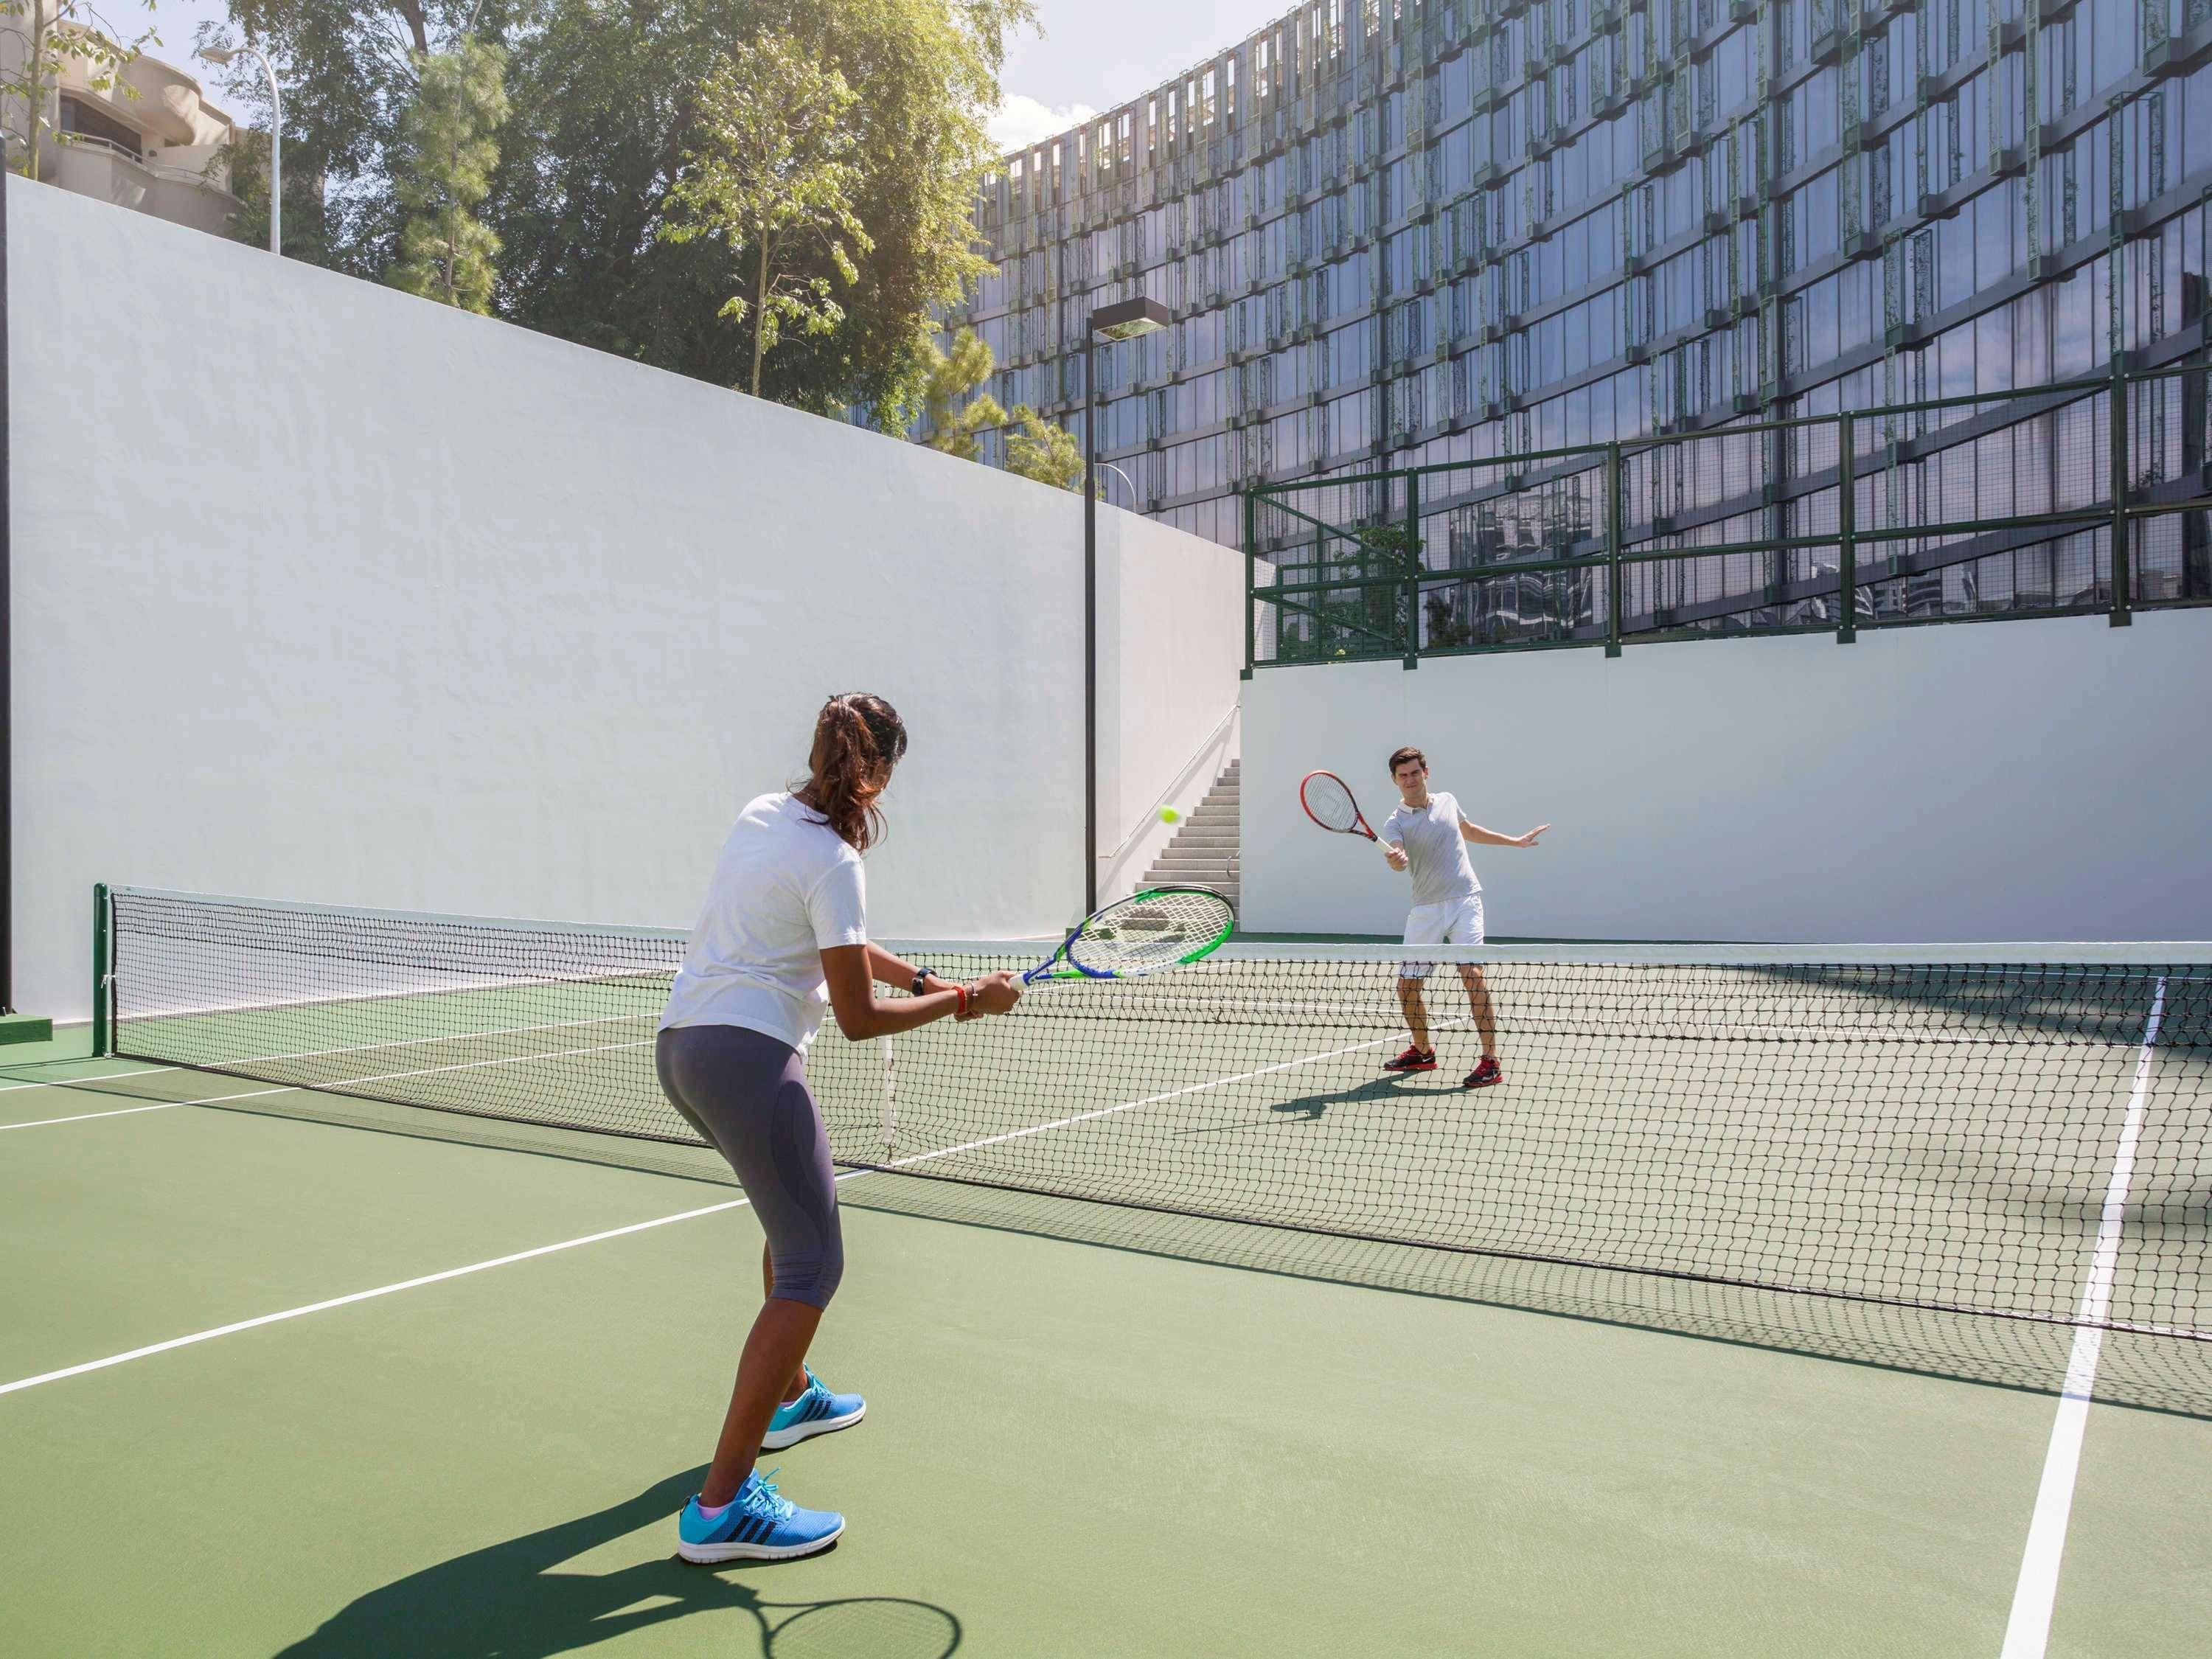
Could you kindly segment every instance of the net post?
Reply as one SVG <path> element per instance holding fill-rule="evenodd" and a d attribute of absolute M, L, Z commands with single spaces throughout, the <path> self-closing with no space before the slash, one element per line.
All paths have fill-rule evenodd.
<path fill-rule="evenodd" d="M 92 997 L 92 1055 L 101 1059 L 112 1054 L 112 1036 L 111 1016 L 111 968 L 112 949 L 110 893 L 106 883 L 95 883 L 93 890 Z"/>
<path fill-rule="evenodd" d="M 2132 568 L 2130 522 L 2127 504 L 2129 447 L 2128 385 L 2124 372 L 2124 357 L 2116 353 L 2112 361 L 2110 406 L 2112 521 L 2111 526 L 2111 572 L 2112 589 L 2109 625 L 2117 628 L 2132 624 Z"/>
<path fill-rule="evenodd" d="M 1623 604 L 1621 478 L 1621 450 L 1616 441 L 1607 446 L 1604 465 L 1606 572 L 1607 589 L 1607 620 L 1605 653 L 1607 658 L 1620 658 L 1622 649 L 1621 608 Z"/>
<path fill-rule="evenodd" d="M 1420 641 L 1420 584 L 1421 556 L 1419 520 L 1419 473 L 1411 468 L 1405 473 L 1406 506 L 1407 616 L 1405 669 L 1419 667 Z"/>
<path fill-rule="evenodd" d="M 1840 645 L 1856 641 L 1856 433 L 1853 412 L 1845 410 L 1838 416 L 1838 535 L 1839 597 L 1837 639 Z"/>

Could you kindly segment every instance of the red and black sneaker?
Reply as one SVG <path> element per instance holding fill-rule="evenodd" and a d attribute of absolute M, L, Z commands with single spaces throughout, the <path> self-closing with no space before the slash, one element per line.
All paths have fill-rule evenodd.
<path fill-rule="evenodd" d="M 1462 1087 L 1472 1090 L 1492 1085 L 1502 1081 L 1502 1070 L 1498 1061 L 1494 1056 L 1485 1055 L 1480 1060 L 1475 1069 L 1464 1079 Z"/>
<path fill-rule="evenodd" d="M 1433 1071 L 1437 1066 L 1435 1050 L 1410 1046 L 1395 1058 L 1385 1062 L 1383 1068 L 1387 1073 L 1411 1073 Z"/>

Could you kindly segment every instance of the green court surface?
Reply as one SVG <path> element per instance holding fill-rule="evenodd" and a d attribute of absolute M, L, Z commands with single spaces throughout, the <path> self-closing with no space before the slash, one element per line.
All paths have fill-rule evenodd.
<path fill-rule="evenodd" d="M 777 1456 L 786 1492 L 850 1516 L 840 1547 L 814 1561 L 708 1571 L 673 1559 L 673 1511 L 696 1483 L 757 1292 L 758 1228 L 726 1183 L 592 1161 L 555 1139 L 497 1146 L 441 1137 L 438 1119 L 140 1062 L 64 1060 L 58 1048 L 0 1069 L 0 1578 L 8 1654 L 607 1655 L 1375 1655 L 2196 1654 L 2212 1618 L 2202 1495 L 2212 1476 L 2212 1387 L 2193 1344 L 2110 1335 L 2106 1373 L 2130 1399 L 2092 1407 L 2062 1537 L 2048 1645 L 2005 1645 L 2052 1443 L 2071 1331 L 1710 1287 L 1700 1297 L 1647 1277 L 1502 1263 L 871 1174 L 843 1183 L 849 1269 L 814 1357 L 831 1382 L 868 1395 L 865 1424 Z"/>

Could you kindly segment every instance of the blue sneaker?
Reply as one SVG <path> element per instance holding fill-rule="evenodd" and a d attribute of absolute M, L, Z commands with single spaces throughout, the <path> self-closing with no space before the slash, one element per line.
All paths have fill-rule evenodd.
<path fill-rule="evenodd" d="M 808 1438 L 847 1428 L 860 1421 L 866 1412 L 865 1400 L 857 1394 L 838 1394 L 826 1388 L 809 1368 L 805 1369 L 809 1386 L 794 1400 L 779 1406 L 763 1439 L 763 1450 L 784 1449 Z"/>
<path fill-rule="evenodd" d="M 844 1529 L 845 1519 L 840 1513 L 803 1510 L 778 1494 L 775 1486 L 756 1472 L 749 1475 L 735 1500 L 711 1522 L 702 1514 L 698 1496 L 690 1498 L 679 1518 L 679 1556 L 688 1562 L 708 1564 L 739 1559 L 782 1560 L 809 1555 L 830 1547 Z"/>

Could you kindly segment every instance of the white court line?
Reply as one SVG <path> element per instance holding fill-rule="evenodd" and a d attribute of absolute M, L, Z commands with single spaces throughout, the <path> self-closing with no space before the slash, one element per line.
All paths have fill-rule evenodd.
<path fill-rule="evenodd" d="M 2081 1294 L 2069 1366 L 2051 1437 L 2000 1659 L 2044 1659 L 2085 1431 L 2105 1334 L 2096 1323 L 2108 1318 L 2124 1213 L 2145 1113 L 2147 1091 L 2167 981 L 2161 976 L 2156 982 L 2124 1126 L 2117 1146 L 2091 1266 Z"/>
<path fill-rule="evenodd" d="M 749 1200 L 738 1199 L 603 1231 L 218 1327 L 0 1385 L 0 1396 L 222 1337 L 570 1249 L 747 1206 Z M 909 1158 L 893 1164 L 849 1170 L 833 1178 L 840 1182 L 954 1155 L 1135 1108 L 1228 1085 L 1395 1041 L 1393 1036 L 1223 1079 Z M 164 1103 L 179 1105 L 210 1103 Z"/>
<path fill-rule="evenodd" d="M 494 1268 L 745 1206 L 746 1200 L 740 1199 L 603 1231 L 228 1324 L 50 1372 L 0 1384 L 0 1395 L 115 1366 L 127 1362 L 295 1318 L 449 1280 Z"/>
<path fill-rule="evenodd" d="M 0 1125 L 0 1132 L 40 1127 L 180 1107 L 217 1105 L 275 1094 L 292 1092 L 331 1092 L 364 1085 L 444 1074 L 450 1073 L 623 1050 L 647 1046 L 645 1042 L 631 1042 L 526 1054 L 340 1079 L 314 1084 L 283 1084 L 221 1096 L 159 1103 L 57 1118 Z"/>
<path fill-rule="evenodd" d="M 305 1051 L 255 1056 L 234 1062 L 239 1066 L 317 1058 L 380 1049 L 432 1046 L 479 1038 L 527 1034 L 652 1018 L 648 1015 L 609 1015 L 592 1018 L 393 1042 L 390 1041 L 315 1051 Z M 58 1088 L 188 1069 L 178 1065 L 161 1065 L 130 1072 L 99 1073 L 82 1078 L 0 1084 L 0 1092 L 25 1088 Z M 0 1130 L 44 1127 L 155 1109 L 167 1106 L 210 1104 L 246 1097 L 229 1096 L 215 1100 L 172 1102 L 0 1126 Z M 348 1080 L 356 1084 L 431 1074 L 428 1072 L 392 1073 Z M 463 1069 L 477 1065 L 514 1063 L 504 1060 L 469 1062 L 439 1070 Z M 562 1051 L 573 1054 L 602 1051 L 595 1048 Z M 325 1090 L 345 1087 L 345 1083 L 316 1085 Z M 518 1060 L 546 1056 L 514 1056 Z M 276 1090 L 254 1091 L 259 1093 L 285 1091 Z M 635 1047 L 643 1043 L 607 1046 Z M 49 1061 L 53 1064 L 87 1062 Z M 286 1090 L 306 1085 L 285 1085 Z"/>
<path fill-rule="evenodd" d="M 143 1068 L 132 1072 L 96 1073 L 87 1077 L 11 1082 L 0 1085 L 0 1092 L 32 1088 L 64 1088 L 86 1083 L 102 1082 L 115 1079 L 143 1076 L 183 1069 L 179 1066 L 165 1065 Z M 40 1064 L 85 1064 L 100 1058 L 94 1055 L 74 1060 L 35 1062 Z"/>
<path fill-rule="evenodd" d="M 895 1170 L 1085 1121 L 1221 1087 L 1393 1042 L 1407 1033 L 1400 1033 L 1217 1079 L 1154 1096 L 1087 1112 L 888 1163 L 879 1167 L 886 1170 Z"/>

